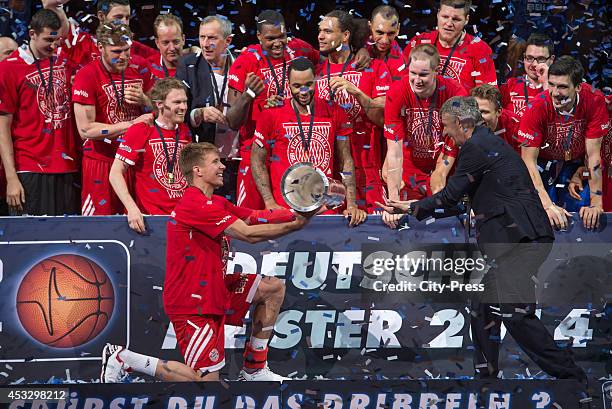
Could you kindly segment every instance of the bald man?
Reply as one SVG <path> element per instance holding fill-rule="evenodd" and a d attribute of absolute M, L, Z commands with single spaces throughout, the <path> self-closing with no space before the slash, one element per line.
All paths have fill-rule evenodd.
<path fill-rule="evenodd" d="M 10 54 L 18 48 L 18 45 L 16 41 L 10 37 L 0 37 L 0 61 L 2 61 L 7 58 Z"/>

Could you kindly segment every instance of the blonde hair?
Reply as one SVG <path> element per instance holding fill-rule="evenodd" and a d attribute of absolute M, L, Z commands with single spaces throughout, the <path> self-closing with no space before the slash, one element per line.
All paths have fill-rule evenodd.
<path fill-rule="evenodd" d="M 158 109 L 154 102 L 159 102 L 164 101 L 169 93 L 174 89 L 178 89 L 186 91 L 184 84 L 176 78 L 172 77 L 166 77 L 168 78 L 163 78 L 156 81 L 153 87 L 149 92 L 149 96 L 153 104 L 153 110 L 157 115 Z"/>
<path fill-rule="evenodd" d="M 182 150 L 179 157 L 179 168 L 189 184 L 193 184 L 193 167 L 202 163 L 206 155 L 213 153 L 218 153 L 218 149 L 214 144 L 207 142 L 202 142 L 198 143 L 191 143 L 186 145 Z"/>
<path fill-rule="evenodd" d="M 99 25 L 97 29 L 96 34 L 97 42 L 103 45 L 108 45 L 131 44 L 132 33 L 128 25 L 124 24 L 117 23 L 104 23 Z"/>
<path fill-rule="evenodd" d="M 168 27 L 174 24 L 178 26 L 182 35 L 183 33 L 183 24 L 181 20 L 176 16 L 167 12 L 166 14 L 162 14 L 158 15 L 154 21 L 153 25 L 154 35 L 156 39 L 158 36 L 158 31 L 159 27 L 163 24 L 163 25 Z"/>
<path fill-rule="evenodd" d="M 430 65 L 433 70 L 436 70 L 440 62 L 440 56 L 437 48 L 430 44 L 420 44 L 412 49 L 409 55 L 409 61 L 411 62 L 414 60 L 426 60 L 430 62 Z"/>

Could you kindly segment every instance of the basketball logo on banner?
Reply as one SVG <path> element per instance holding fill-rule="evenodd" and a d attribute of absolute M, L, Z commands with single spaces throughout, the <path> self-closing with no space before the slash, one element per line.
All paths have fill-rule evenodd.
<path fill-rule="evenodd" d="M 30 268 L 22 279 L 17 293 L 16 302 L 17 313 L 22 326 L 31 337 L 48 346 L 58 348 L 72 348 L 89 342 L 102 332 L 109 322 L 113 312 L 115 300 L 115 291 L 108 275 L 97 263 L 86 257 L 74 254 L 60 254 L 45 258 Z"/>

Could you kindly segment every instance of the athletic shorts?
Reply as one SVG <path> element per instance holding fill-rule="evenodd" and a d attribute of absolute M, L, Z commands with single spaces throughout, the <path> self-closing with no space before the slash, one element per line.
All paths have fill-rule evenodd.
<path fill-rule="evenodd" d="M 262 278 L 260 274 L 227 274 L 225 278 L 226 285 L 231 293 L 231 299 L 230 308 L 225 315 L 171 315 L 170 319 L 173 325 L 179 347 L 184 358 L 185 364 L 204 373 L 218 371 L 225 365 L 225 359 L 224 350 L 225 342 L 224 325 L 241 326 Z"/>
<path fill-rule="evenodd" d="M 120 200 L 115 193 L 110 183 L 109 176 L 112 163 L 83 156 L 82 163 L 81 215 L 87 216 L 125 214 L 124 207 Z M 132 171 L 130 166 L 126 175 L 126 180 L 128 188 L 131 192 Z"/>
<path fill-rule="evenodd" d="M 25 204 L 23 207 L 23 212 L 9 209 L 10 215 L 20 215 L 24 214 L 41 216 L 46 215 L 50 216 L 73 215 L 78 214 L 78 194 L 79 196 L 78 184 L 79 178 L 77 173 L 67 173 L 49 174 L 29 172 L 23 172 L 17 174 L 25 193 Z"/>

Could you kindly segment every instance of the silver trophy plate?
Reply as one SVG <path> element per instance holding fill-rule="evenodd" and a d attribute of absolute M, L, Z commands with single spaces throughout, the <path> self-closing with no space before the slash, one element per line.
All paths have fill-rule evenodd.
<path fill-rule="evenodd" d="M 284 199 L 288 206 L 297 211 L 302 212 L 310 212 L 319 208 L 324 205 L 331 209 L 340 206 L 344 203 L 346 195 L 346 188 L 341 182 L 327 177 L 322 171 L 314 167 L 312 163 L 308 162 L 301 162 L 293 165 L 286 170 L 281 180 L 281 192 Z"/>

